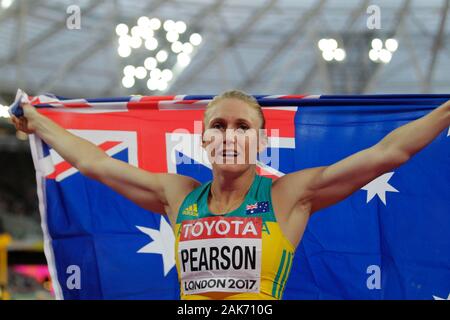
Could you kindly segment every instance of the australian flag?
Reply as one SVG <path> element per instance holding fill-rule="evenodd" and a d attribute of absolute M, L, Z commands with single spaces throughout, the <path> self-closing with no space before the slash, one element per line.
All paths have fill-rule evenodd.
<path fill-rule="evenodd" d="M 297 250 L 283 299 L 450 299 L 450 129 L 445 131 L 404 165 L 373 180 L 346 199 L 313 215 Z M 174 235 L 166 218 L 141 208 L 106 186 L 82 175 L 39 137 L 32 134 L 30 144 L 36 172 L 46 255 L 57 298 L 64 299 L 179 299 L 179 290 L 175 266 Z M 201 155 L 201 133 L 195 125 L 202 122 L 204 107 L 213 96 L 124 97 L 100 99 L 67 99 L 55 96 L 29 97 L 40 112 L 74 134 L 92 142 L 112 157 L 151 172 L 165 172 L 189 175 L 203 182 L 212 179 L 211 166 Z M 278 155 L 270 161 L 260 161 L 257 166 L 258 173 L 275 179 L 291 172 L 317 166 L 329 165 L 359 151 L 372 146 L 393 130 L 428 113 L 448 99 L 449 95 L 271 96 L 255 96 L 263 107 L 269 136 L 268 155 Z M 268 211 L 267 201 L 248 205 L 245 212 L 249 215 Z M 20 112 L 17 103 L 10 108 L 13 113 Z M 276 138 L 271 135 L 271 129 L 277 129 Z"/>
<path fill-rule="evenodd" d="M 246 214 L 248 215 L 261 213 L 265 213 L 269 211 L 269 202 L 267 201 L 260 201 L 253 204 L 250 204 L 246 206 Z"/>

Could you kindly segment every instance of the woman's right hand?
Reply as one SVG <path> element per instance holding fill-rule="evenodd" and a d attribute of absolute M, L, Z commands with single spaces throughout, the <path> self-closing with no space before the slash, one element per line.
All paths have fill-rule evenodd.
<path fill-rule="evenodd" d="M 19 118 L 13 115 L 11 117 L 12 121 L 14 124 L 17 130 L 19 130 L 28 134 L 32 134 L 35 133 L 36 126 L 35 123 L 36 119 L 40 116 L 39 112 L 33 106 L 28 103 L 26 103 L 21 105 L 22 109 L 23 107 L 24 116 L 23 116 Z"/>

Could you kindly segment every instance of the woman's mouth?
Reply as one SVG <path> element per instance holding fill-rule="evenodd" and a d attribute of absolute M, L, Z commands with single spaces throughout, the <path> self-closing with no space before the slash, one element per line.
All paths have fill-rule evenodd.
<path fill-rule="evenodd" d="M 222 153 L 223 157 L 237 157 L 239 154 L 237 152 L 233 151 L 225 151 Z"/>

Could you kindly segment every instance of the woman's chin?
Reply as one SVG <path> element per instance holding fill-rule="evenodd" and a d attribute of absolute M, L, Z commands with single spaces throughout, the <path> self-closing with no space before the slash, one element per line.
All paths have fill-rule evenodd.
<path fill-rule="evenodd" d="M 233 173 L 242 172 L 246 170 L 247 170 L 250 165 L 248 164 L 244 164 L 224 163 L 217 163 L 213 165 L 213 166 L 222 171 L 227 172 Z"/>

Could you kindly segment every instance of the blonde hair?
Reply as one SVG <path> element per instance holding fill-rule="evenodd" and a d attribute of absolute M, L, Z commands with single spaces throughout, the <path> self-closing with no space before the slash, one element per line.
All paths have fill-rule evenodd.
<path fill-rule="evenodd" d="M 204 124 L 206 128 L 206 120 L 210 118 L 211 111 L 215 105 L 222 101 L 226 99 L 236 99 L 245 102 L 249 106 L 257 111 L 262 123 L 261 125 L 261 129 L 265 129 L 265 120 L 263 112 L 261 107 L 257 101 L 254 97 L 242 91 L 238 90 L 228 90 L 217 96 L 213 100 L 208 103 L 204 116 Z"/>

